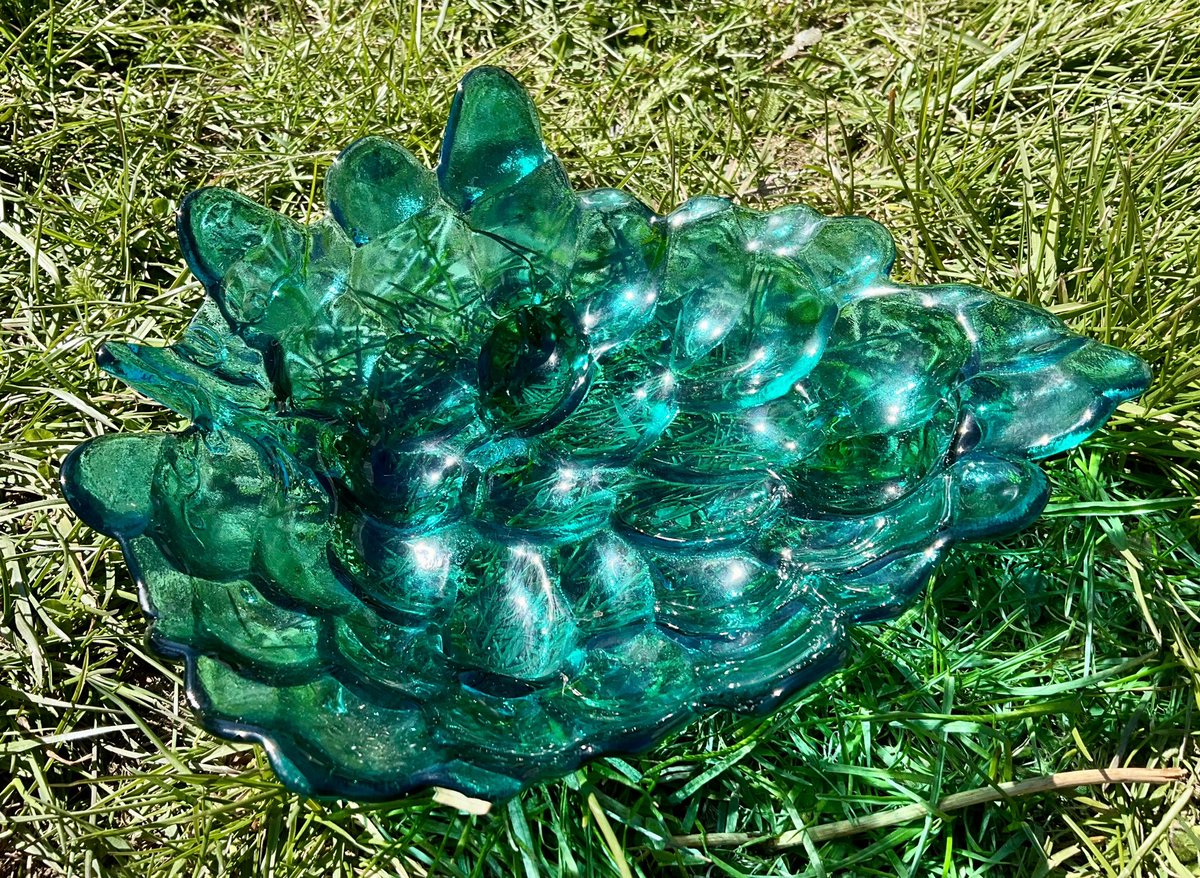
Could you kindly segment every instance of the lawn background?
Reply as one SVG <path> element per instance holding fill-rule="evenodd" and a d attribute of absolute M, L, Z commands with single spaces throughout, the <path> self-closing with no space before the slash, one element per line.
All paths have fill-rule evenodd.
<path fill-rule="evenodd" d="M 772 834 L 1051 772 L 1118 765 L 1194 767 L 1200 619 L 1200 281 L 1200 17 L 1191 1 L 888 0 L 505 3 L 499 0 L 202 2 L 0 0 L 0 875 L 142 876 L 639 875 L 1197 875 L 1193 785 L 1087 788 L 942 815 L 820 846 L 666 851 L 668 835 L 706 831 Z M 432 165 L 455 82 L 477 63 L 503 64 L 531 89 L 548 135 L 577 187 L 624 187 L 664 212 L 692 194 L 717 193 L 758 208 L 802 201 L 829 212 L 868 214 L 895 232 L 899 281 L 967 281 L 1050 308 L 1081 332 L 1137 351 L 1153 365 L 1155 384 L 1082 448 L 1047 463 L 1055 496 L 1036 527 L 998 545 L 955 551 L 918 605 L 894 623 L 859 630 L 847 669 L 765 722 L 717 715 L 642 757 L 600 762 L 476 818 L 418 796 L 385 806 L 312 803 L 281 791 L 256 748 L 213 740 L 189 719 L 176 666 L 148 652 L 133 588 L 115 545 L 76 523 L 60 497 L 56 473 L 65 454 L 86 435 L 180 428 L 180 419 L 99 373 L 91 359 L 104 339 L 171 340 L 203 298 L 173 239 L 173 214 L 184 194 L 204 184 L 226 185 L 302 220 L 322 214 L 321 179 L 338 149 L 367 132 L 392 134 Z"/>

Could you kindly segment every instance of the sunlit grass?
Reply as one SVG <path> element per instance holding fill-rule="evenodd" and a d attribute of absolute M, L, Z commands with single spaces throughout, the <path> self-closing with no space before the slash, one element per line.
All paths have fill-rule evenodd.
<path fill-rule="evenodd" d="M 0 875 L 612 875 L 620 868 L 588 801 L 594 795 L 633 874 L 1068 875 L 1196 875 L 1193 802 L 1173 811 L 1190 786 L 1096 788 L 982 807 L 807 849 L 667 850 L 668 836 L 706 831 L 773 835 L 1015 778 L 1112 765 L 1197 767 L 1190 740 L 1200 689 L 1200 413 L 1200 18 L 1189 1 L 761 2 L 510 4 L 483 0 L 235 3 L 0 0 L 0 706 Z M 58 463 L 84 436 L 175 427 L 179 419 L 98 373 L 91 360 L 106 338 L 172 339 L 202 298 L 173 241 L 173 213 L 184 193 L 208 182 L 230 186 L 301 219 L 321 213 L 320 181 L 337 149 L 365 132 L 391 133 L 432 164 L 454 83 L 477 62 L 506 65 L 533 90 L 551 140 L 578 186 L 623 186 L 664 211 L 694 193 L 724 194 L 758 207 L 802 200 L 826 211 L 862 213 L 887 223 L 898 239 L 900 280 L 964 280 L 1050 307 L 1081 332 L 1136 350 L 1154 365 L 1155 386 L 1080 450 L 1049 462 L 1054 500 L 1037 527 L 1000 545 L 957 551 L 913 610 L 893 624 L 859 630 L 848 668 L 792 707 L 762 721 L 718 715 L 641 757 L 603 761 L 481 817 L 466 817 L 420 796 L 387 806 L 315 804 L 282 791 L 256 749 L 215 740 L 190 722 L 176 667 L 147 650 L 133 587 L 114 545 L 74 522 L 57 492 Z M 821 40 L 787 58 L 795 35 L 812 27 Z"/>

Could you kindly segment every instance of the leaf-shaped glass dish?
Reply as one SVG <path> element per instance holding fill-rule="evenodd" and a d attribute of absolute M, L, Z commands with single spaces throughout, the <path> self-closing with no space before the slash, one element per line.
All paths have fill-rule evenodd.
<path fill-rule="evenodd" d="M 118 539 L 141 591 L 157 648 L 186 660 L 188 694 L 201 721 L 217 734 L 261 741 L 282 781 L 303 793 L 378 800 L 431 784 L 497 800 L 605 753 L 640 750 L 715 708 L 767 712 L 840 663 L 847 626 L 897 614 L 924 584 L 950 544 L 1011 534 L 1041 513 L 1048 490 L 1036 460 L 1077 445 L 1148 384 L 1148 368 L 1135 356 L 1073 334 L 1048 312 L 965 285 L 903 286 L 887 279 L 895 251 L 887 230 L 863 217 L 825 217 L 801 205 L 760 213 L 715 197 L 694 198 L 663 218 L 620 190 L 575 191 L 543 142 L 532 102 L 508 73 L 478 67 L 458 87 L 436 176 L 390 139 L 366 137 L 342 152 L 326 178 L 330 215 L 306 228 L 225 189 L 200 189 L 185 200 L 178 221 L 184 255 L 209 296 L 180 341 L 167 348 L 111 343 L 100 353 L 103 368 L 192 420 L 185 433 L 102 436 L 77 448 L 63 466 L 65 496 L 85 522 Z"/>

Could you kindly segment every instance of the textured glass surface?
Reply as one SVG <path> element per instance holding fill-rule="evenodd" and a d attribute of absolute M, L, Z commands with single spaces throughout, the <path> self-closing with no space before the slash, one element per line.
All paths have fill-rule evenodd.
<path fill-rule="evenodd" d="M 1072 334 L 1048 312 L 965 285 L 903 286 L 888 280 L 894 242 L 878 223 L 793 206 L 761 213 L 715 197 L 696 197 L 664 217 L 619 190 L 576 193 L 543 141 L 530 99 L 503 70 L 477 68 L 457 90 L 436 175 L 391 140 L 368 136 L 345 149 L 326 176 L 329 217 L 304 227 L 227 189 L 200 189 L 185 200 L 178 221 L 184 256 L 210 296 L 178 343 L 166 348 L 111 343 L 100 356 L 104 368 L 192 421 L 185 433 L 102 436 L 76 449 L 64 466 L 65 495 L 83 520 L 121 542 L 161 649 L 186 659 L 189 695 L 201 720 L 216 733 L 261 741 L 284 782 L 303 792 L 373 800 L 434 783 L 496 800 L 607 752 L 637 751 L 717 707 L 765 713 L 840 662 L 847 626 L 897 614 L 921 588 L 951 542 L 1007 535 L 1033 521 L 1046 502 L 1047 483 L 1035 461 L 1078 444 L 1148 383 L 1147 367 L 1133 355 Z"/>

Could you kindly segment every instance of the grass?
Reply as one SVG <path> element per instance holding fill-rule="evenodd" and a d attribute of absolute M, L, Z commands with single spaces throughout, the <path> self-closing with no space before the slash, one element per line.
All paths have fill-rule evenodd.
<path fill-rule="evenodd" d="M 216 0 L 0 0 L 0 876 L 716 875 L 1195 876 L 1198 810 L 1189 784 L 1094 787 L 964 809 L 817 845 L 669 850 L 669 836 L 707 831 L 773 835 L 1041 774 L 1112 766 L 1199 767 L 1192 740 L 1200 691 L 1200 265 L 1200 21 L 1190 0 L 817 0 L 813 2 L 586 0 L 562 6 L 492 0 L 220 2 Z M 902 281 L 966 280 L 1052 308 L 1079 331 L 1138 351 L 1154 366 L 1155 386 L 1081 449 L 1048 462 L 1054 500 L 1037 527 L 1001 544 L 956 552 L 921 601 L 897 622 L 860 630 L 847 669 L 766 721 L 714 716 L 641 757 L 599 762 L 483 816 L 467 816 L 421 795 L 383 806 L 311 803 L 281 790 L 257 749 L 212 739 L 189 719 L 176 667 L 148 651 L 132 585 L 113 543 L 80 526 L 67 511 L 55 483 L 61 458 L 86 435 L 179 427 L 179 419 L 97 372 L 91 356 L 106 338 L 172 339 L 202 298 L 173 241 L 172 213 L 185 193 L 205 183 L 226 184 L 302 219 L 322 212 L 320 180 L 337 149 L 365 132 L 390 132 L 432 163 L 454 83 L 481 61 L 507 65 L 535 92 L 550 138 L 579 186 L 621 185 L 664 211 L 691 194 L 720 193 L 759 207 L 794 201 L 876 217 L 896 232 Z M 790 52 L 795 34 L 819 28 L 817 44 Z"/>

